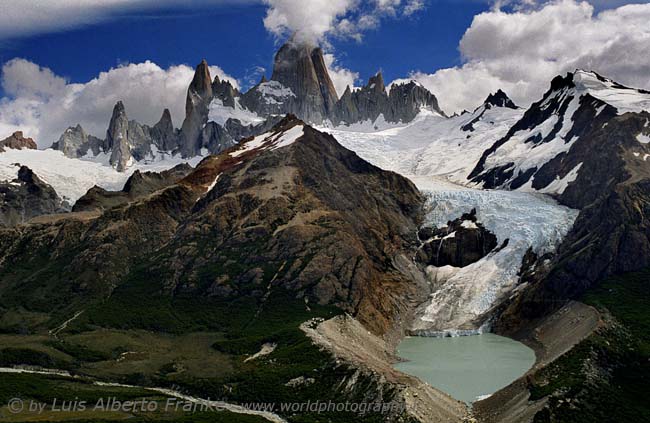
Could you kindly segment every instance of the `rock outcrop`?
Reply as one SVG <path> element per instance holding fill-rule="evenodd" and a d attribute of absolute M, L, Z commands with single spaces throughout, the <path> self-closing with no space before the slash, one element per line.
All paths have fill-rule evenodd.
<path fill-rule="evenodd" d="M 422 243 L 418 255 L 419 261 L 426 265 L 431 265 L 436 267 L 451 266 L 460 268 L 476 262 L 487 255 L 497 247 L 497 237 L 485 228 L 476 218 L 476 209 L 469 214 L 465 214 L 458 219 L 449 222 L 445 228 L 436 228 L 424 227 L 419 230 L 418 235 Z"/>
<path fill-rule="evenodd" d="M 0 182 L 0 225 L 8 226 L 12 226 L 23 223 L 34 217 L 42 215 L 66 212 L 70 207 L 60 199 L 53 188 L 34 174 L 32 170 L 25 166 L 20 166 L 16 178 L 8 182 Z"/>
<path fill-rule="evenodd" d="M 65 156 L 72 158 L 77 158 L 85 156 L 90 152 L 95 156 L 104 151 L 104 141 L 87 133 L 79 123 L 74 127 L 69 127 L 52 146 L 53 149 L 62 151 Z"/>
<path fill-rule="evenodd" d="M 509 98 L 505 92 L 500 89 L 495 93 L 493 93 L 488 96 L 484 104 L 489 105 L 496 107 L 505 107 L 513 109 L 517 108 L 516 104 Z"/>
<path fill-rule="evenodd" d="M 95 156 L 101 153 L 110 154 L 110 164 L 120 171 L 124 171 L 133 160 L 139 161 L 148 158 L 153 158 L 154 153 L 153 149 L 172 153 L 178 150 L 178 131 L 174 129 L 169 110 L 165 109 L 158 123 L 153 126 L 143 125 L 136 121 L 128 119 L 124 104 L 120 100 L 114 107 L 105 139 L 102 140 L 86 133 L 80 125 L 68 128 L 52 146 L 52 148 L 63 152 L 67 157 L 78 158 L 91 154 Z"/>
<path fill-rule="evenodd" d="M 174 184 L 188 175 L 193 169 L 189 164 L 182 164 L 159 173 L 153 172 L 143 172 L 136 170 L 129 178 L 121 191 L 109 191 L 97 186 L 92 187 L 85 195 L 78 199 L 72 208 L 72 212 L 103 211 L 126 204 L 151 194 L 154 192 Z"/>
<path fill-rule="evenodd" d="M 16 131 L 10 136 L 0 141 L 0 152 L 5 151 L 5 148 L 16 149 L 37 149 L 37 145 L 33 139 L 24 137 L 22 131 Z"/>

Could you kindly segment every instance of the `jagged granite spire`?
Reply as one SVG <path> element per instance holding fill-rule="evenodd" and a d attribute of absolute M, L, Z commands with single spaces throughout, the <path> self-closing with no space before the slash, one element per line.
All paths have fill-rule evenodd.
<path fill-rule="evenodd" d="M 212 84 L 212 92 L 214 97 L 221 99 L 224 105 L 230 107 L 235 107 L 235 98 L 240 95 L 239 91 L 235 88 L 232 85 L 227 79 L 221 80 L 216 75 L 214 81 Z"/>
<path fill-rule="evenodd" d="M 174 128 L 171 115 L 169 109 L 164 109 L 163 113 L 159 121 L 151 128 L 151 136 L 159 149 L 166 151 L 174 151 L 178 146 L 178 135 Z"/>
<path fill-rule="evenodd" d="M 208 118 L 209 105 L 213 97 L 212 81 L 208 65 L 205 59 L 196 67 L 193 79 L 188 89 L 186 103 L 186 116 L 182 126 L 181 132 L 180 147 L 183 157 L 191 157 L 199 154 L 201 147 L 201 131 Z"/>
<path fill-rule="evenodd" d="M 280 48 L 275 57 L 273 73 L 271 79 L 280 83 L 291 90 L 295 96 L 289 104 L 287 112 L 292 112 L 307 121 L 319 123 L 326 119 L 333 111 L 338 98 L 336 91 L 327 70 L 323 57 L 323 53 L 320 48 L 304 42 L 299 42 L 292 39 Z"/>
<path fill-rule="evenodd" d="M 128 132 L 129 124 L 124 105 L 122 101 L 118 101 L 113 110 L 112 116 L 110 121 L 104 146 L 104 151 L 111 151 L 110 163 L 120 172 L 124 171 L 132 157 L 128 140 Z"/>

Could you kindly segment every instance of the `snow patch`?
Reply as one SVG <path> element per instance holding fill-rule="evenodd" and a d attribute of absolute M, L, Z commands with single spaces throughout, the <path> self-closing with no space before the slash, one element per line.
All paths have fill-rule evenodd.
<path fill-rule="evenodd" d="M 461 227 L 469 229 L 478 229 L 478 227 L 475 222 L 468 220 L 466 220 L 461 223 Z"/>
<path fill-rule="evenodd" d="M 237 119 L 244 125 L 256 124 L 264 121 L 264 119 L 256 114 L 241 106 L 239 102 L 239 98 L 235 98 L 235 103 L 234 107 L 231 107 L 224 105 L 222 100 L 218 98 L 214 98 L 210 104 L 209 107 L 208 121 L 214 122 L 222 126 L 230 119 Z"/>
<path fill-rule="evenodd" d="M 343 146 L 354 151 L 364 159 L 381 168 L 417 178 L 423 183 L 430 176 L 441 176 L 455 182 L 464 184 L 468 183 L 467 178 L 484 152 L 506 133 L 523 115 L 524 109 L 494 108 L 485 110 L 480 108 L 473 112 L 450 118 L 446 118 L 429 110 L 422 110 L 413 121 L 407 124 L 388 124 L 384 127 L 380 119 L 374 123 L 369 122 L 332 128 L 321 128 L 322 131 L 331 133 Z M 461 129 L 471 122 L 475 130 L 470 132 Z"/>
<path fill-rule="evenodd" d="M 240 149 L 231 153 L 230 152 L 231 157 L 237 157 L 247 152 L 264 147 L 273 150 L 291 145 L 304 134 L 304 125 L 296 125 L 286 131 L 278 133 L 265 133 L 255 137 L 251 140 L 243 144 L 240 144 Z"/>
<path fill-rule="evenodd" d="M 288 98 L 292 97 L 296 97 L 292 90 L 290 88 L 286 87 L 277 81 L 269 81 L 264 83 L 260 83 L 256 89 L 262 96 L 262 97 L 267 104 L 283 104 Z"/>
<path fill-rule="evenodd" d="M 96 185 L 107 190 L 115 191 L 123 188 L 124 184 L 135 170 L 158 172 L 169 169 L 182 163 L 188 163 L 192 166 L 196 166 L 203 157 L 199 156 L 189 159 L 183 159 L 180 155 L 159 157 L 158 161 L 144 162 L 136 162 L 124 172 L 118 172 L 109 164 L 110 154 L 101 153 L 97 156 L 89 156 L 79 159 L 66 157 L 61 151 L 49 149 L 47 150 L 8 150 L 0 155 L 0 180 L 11 180 L 16 178 L 18 168 L 13 164 L 17 163 L 29 167 L 42 180 L 52 186 L 60 197 L 72 204 L 82 196 L 91 188 Z"/>
<path fill-rule="evenodd" d="M 650 143 L 650 135 L 640 134 L 636 136 L 636 138 L 638 142 L 643 143 L 641 144 L 646 144 Z"/>
<path fill-rule="evenodd" d="M 633 112 L 650 111 L 650 94 L 646 94 L 634 89 L 618 87 L 615 82 L 605 78 L 600 79 L 593 72 L 589 72 L 578 70 L 574 75 L 573 81 L 578 91 L 587 93 L 600 100 L 611 105 L 617 109 L 619 114 L 623 114 L 627 112 Z"/>

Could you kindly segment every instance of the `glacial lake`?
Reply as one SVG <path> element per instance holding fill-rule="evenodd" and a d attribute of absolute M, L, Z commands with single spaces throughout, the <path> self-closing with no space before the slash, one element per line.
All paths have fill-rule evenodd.
<path fill-rule="evenodd" d="M 535 364 L 535 355 L 533 350 L 521 343 L 508 338 L 492 334 L 482 334 L 482 335 L 440 338 L 422 337 L 407 337 L 398 345 L 398 355 L 408 361 L 395 364 L 395 368 L 403 372 L 417 377 L 444 392 L 461 401 L 472 403 L 481 397 L 488 396 L 511 383 L 529 370 Z"/>

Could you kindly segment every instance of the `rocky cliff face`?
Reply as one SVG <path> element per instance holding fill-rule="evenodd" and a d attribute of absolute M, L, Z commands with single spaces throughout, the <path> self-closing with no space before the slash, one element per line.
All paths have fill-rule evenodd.
<path fill-rule="evenodd" d="M 169 110 L 165 109 L 159 122 L 152 127 L 128 119 L 124 104 L 120 101 L 114 107 L 105 139 L 102 140 L 86 133 L 80 125 L 68 128 L 52 146 L 52 148 L 63 152 L 67 157 L 78 158 L 91 154 L 96 156 L 100 153 L 110 154 L 110 163 L 120 172 L 125 170 L 132 160 L 140 161 L 146 158 L 151 158 L 153 154 L 152 148 L 162 151 L 173 152 L 178 149 L 178 132 L 174 129 Z"/>
<path fill-rule="evenodd" d="M 5 139 L 0 141 L 0 153 L 6 150 L 6 148 L 15 149 L 37 149 L 37 145 L 33 139 L 24 137 L 22 131 L 16 131 L 10 136 Z"/>
<path fill-rule="evenodd" d="M 182 164 L 159 173 L 151 172 L 143 172 L 136 170 L 129 178 L 121 191 L 109 191 L 97 186 L 92 187 L 86 194 L 77 200 L 72 208 L 72 212 L 78 212 L 101 211 L 108 210 L 137 200 L 176 183 L 188 175 L 193 169 L 189 164 Z"/>
<path fill-rule="evenodd" d="M 181 129 L 181 151 L 184 157 L 191 157 L 199 154 L 201 146 L 201 138 L 200 136 L 203 125 L 207 122 L 209 105 L 213 98 L 212 82 L 207 62 L 204 59 L 197 67 L 192 81 L 188 89 L 186 101 L 186 116 Z"/>
<path fill-rule="evenodd" d="M 119 171 L 124 171 L 132 158 L 129 142 L 129 122 L 122 102 L 120 101 L 115 105 L 106 136 L 104 151 L 111 151 L 110 163 Z"/>
<path fill-rule="evenodd" d="M 333 109 L 338 97 L 325 65 L 322 50 L 311 45 L 291 40 L 280 48 L 275 57 L 273 73 L 270 81 L 277 81 L 284 87 L 288 88 L 296 96 L 289 99 L 286 112 L 293 113 L 305 120 L 311 122 L 319 123 L 327 119 Z"/>
<path fill-rule="evenodd" d="M 69 206 L 60 199 L 53 188 L 39 178 L 27 166 L 21 166 L 18 171 L 17 176 L 14 180 L 7 182 L 0 182 L 0 225 L 8 226 L 12 226 L 23 223 L 34 217 L 42 215 L 57 213 L 61 213 L 69 210 Z"/>
<path fill-rule="evenodd" d="M 348 87 L 336 106 L 334 116 L 330 119 L 337 125 L 366 121 L 375 122 L 381 115 L 387 122 L 411 122 L 421 110 L 425 109 L 444 116 L 444 112 L 440 109 L 436 97 L 423 87 L 413 81 L 391 85 L 389 92 L 387 93 L 382 73 L 381 72 L 370 78 L 368 85 L 353 91 Z"/>

